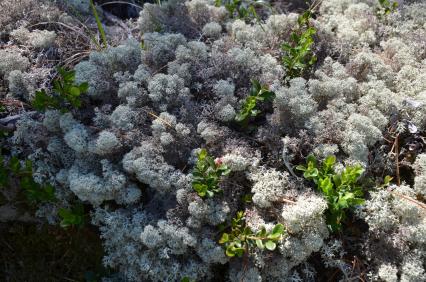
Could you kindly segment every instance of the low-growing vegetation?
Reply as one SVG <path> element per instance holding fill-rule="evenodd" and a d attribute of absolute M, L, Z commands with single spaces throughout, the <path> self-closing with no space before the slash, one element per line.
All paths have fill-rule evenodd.
<path fill-rule="evenodd" d="M 298 17 L 298 28 L 290 34 L 290 42 L 282 43 L 281 48 L 284 53 L 281 60 L 286 71 L 285 80 L 287 82 L 296 77 L 301 77 L 317 62 L 317 58 L 312 49 L 314 42 L 314 36 L 317 32 L 316 28 L 312 26 L 310 22 L 312 17 L 313 10 L 308 10 Z"/>
<path fill-rule="evenodd" d="M 360 205 L 364 203 L 363 192 L 362 188 L 357 183 L 364 170 L 360 165 L 348 166 L 341 171 L 336 173 L 334 168 L 336 160 L 336 156 L 329 156 L 320 164 L 313 155 L 309 155 L 307 159 L 307 166 L 300 165 L 295 168 L 298 170 L 303 171 L 303 177 L 314 182 L 318 190 L 323 194 L 326 199 L 328 204 L 327 217 L 327 223 L 330 230 L 334 232 L 342 230 L 342 225 L 346 217 L 346 212 L 350 209 Z"/>
<path fill-rule="evenodd" d="M 58 73 L 59 77 L 53 81 L 52 94 L 49 95 L 44 89 L 36 92 L 34 100 L 31 102 L 34 108 L 39 111 L 45 111 L 48 109 L 56 109 L 65 112 L 70 110 L 70 108 L 77 108 L 81 107 L 81 95 L 87 92 L 88 88 L 88 83 L 86 82 L 79 84 L 75 84 L 75 70 L 67 71 L 62 68 L 58 68 Z"/>
<path fill-rule="evenodd" d="M 254 19 L 260 24 L 260 18 L 255 9 L 258 7 L 270 8 L 269 4 L 265 1 L 261 0 L 215 0 L 215 4 L 217 7 L 224 6 L 228 12 L 231 18 L 236 18 L 245 20 L 249 20 Z"/>
<path fill-rule="evenodd" d="M 177 1 L 71 1 L 25 0 L 19 1 L 3 0 L 0 9 L 11 12 L 0 14 L 0 122 L 2 155 L 0 161 L 0 210 L 1 248 L 0 281 L 11 281 L 82 281 L 150 281 L 154 282 L 197 281 L 426 281 L 425 259 L 426 159 L 425 63 L 425 39 L 426 4 L 421 1 L 344 0 L 298 1 L 193 0 Z M 41 251 L 48 250 L 54 263 L 40 259 L 47 271 L 41 271 L 37 255 L 33 265 L 24 249 Z M 40 231 L 48 225 L 47 233 L 41 232 L 13 231 L 16 226 L 29 225 Z M 50 235 L 68 242 L 65 247 L 55 245 Z M 87 243 L 96 261 L 79 248 Z M 80 241 L 81 236 L 96 236 L 96 241 Z M 101 256 L 104 267 L 111 270 L 98 269 Z M 135 20 L 122 19 L 132 14 Z"/>
<path fill-rule="evenodd" d="M 197 162 L 192 173 L 193 177 L 192 184 L 193 189 L 195 190 L 200 197 L 213 197 L 214 195 L 222 192 L 222 190 L 219 186 L 219 183 L 222 176 L 228 175 L 231 171 L 228 167 L 221 162 L 220 158 L 215 159 L 208 155 L 207 149 L 201 149 L 197 157 L 198 157 Z"/>
<path fill-rule="evenodd" d="M 378 0 L 380 6 L 377 10 L 377 15 L 380 17 L 382 17 L 390 14 L 396 11 L 399 5 L 397 1 L 391 0 Z"/>
<path fill-rule="evenodd" d="M 242 104 L 240 111 L 236 114 L 235 121 L 239 122 L 243 127 L 247 127 L 250 119 L 254 118 L 261 113 L 258 103 L 265 103 L 273 101 L 275 94 L 272 90 L 271 92 L 268 87 L 264 85 L 261 85 L 259 81 L 255 80 L 251 80 L 251 86 L 249 96 L 246 97 Z"/>
<path fill-rule="evenodd" d="M 236 256 L 241 257 L 252 248 L 257 248 L 261 250 L 266 249 L 273 252 L 277 246 L 277 242 L 281 240 L 284 233 L 284 226 L 281 224 L 277 224 L 268 232 L 264 226 L 258 232 L 254 233 L 245 223 L 245 215 L 243 211 L 238 211 L 236 217 L 232 219 L 229 233 L 223 232 L 219 243 L 224 245 L 227 256 L 232 257 Z"/>
<path fill-rule="evenodd" d="M 23 190 L 28 200 L 32 203 L 47 202 L 51 202 L 55 201 L 55 190 L 53 186 L 49 184 L 42 185 L 34 181 L 33 176 L 33 172 L 32 163 L 30 160 L 26 160 L 23 165 L 21 161 L 16 156 L 12 157 L 8 160 L 5 160 L 3 155 L 0 155 L 0 190 L 1 188 L 5 189 L 11 185 L 16 186 Z"/>

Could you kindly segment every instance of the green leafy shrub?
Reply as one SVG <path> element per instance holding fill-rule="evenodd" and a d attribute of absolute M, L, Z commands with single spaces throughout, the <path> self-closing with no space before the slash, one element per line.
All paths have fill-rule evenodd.
<path fill-rule="evenodd" d="M 198 153 L 197 162 L 192 173 L 193 177 L 192 186 L 197 193 L 200 197 L 212 197 L 216 194 L 222 192 L 222 191 L 218 186 L 221 177 L 229 174 L 231 171 L 227 166 L 221 163 L 218 159 L 214 160 L 213 157 L 209 156 L 207 150 L 203 149 Z"/>
<path fill-rule="evenodd" d="M 54 187 L 50 184 L 42 185 L 34 181 L 32 171 L 32 164 L 30 160 L 26 160 L 24 166 L 22 166 L 20 160 L 16 157 L 12 157 L 8 162 L 4 160 L 4 156 L 0 154 L 0 188 L 6 187 L 10 185 L 12 180 L 13 179 L 17 181 L 17 185 L 23 189 L 26 196 L 29 201 L 33 203 L 38 202 L 51 202 L 55 201 Z"/>
<path fill-rule="evenodd" d="M 328 204 L 327 217 L 327 223 L 330 230 L 334 232 L 341 230 L 342 224 L 346 217 L 346 211 L 356 206 L 364 203 L 362 188 L 357 183 L 364 170 L 360 165 L 348 166 L 341 172 L 337 174 L 334 170 L 334 167 L 336 160 L 335 156 L 329 156 L 324 160 L 322 164 L 319 164 L 314 156 L 310 155 L 307 159 L 307 166 L 300 165 L 295 168 L 298 170 L 303 171 L 304 178 L 311 180 L 317 185 L 317 189 L 323 194 L 326 199 Z"/>
<path fill-rule="evenodd" d="M 314 43 L 314 36 L 316 33 L 316 29 L 311 26 L 309 22 L 312 16 L 312 10 L 307 10 L 298 19 L 299 28 L 290 34 L 290 42 L 284 43 L 281 46 L 282 50 L 284 53 L 281 60 L 286 70 L 286 75 L 285 79 L 287 82 L 293 78 L 302 76 L 306 71 L 308 69 L 314 65 L 317 60 L 317 58 L 312 50 L 312 46 Z"/>
<path fill-rule="evenodd" d="M 64 228 L 75 227 L 81 228 L 84 225 L 85 221 L 84 208 L 83 206 L 80 202 L 70 209 L 60 208 L 58 212 L 58 214 L 61 219 L 60 226 Z"/>
<path fill-rule="evenodd" d="M 398 2 L 390 0 L 378 0 L 380 6 L 377 10 L 377 14 L 379 18 L 395 12 L 398 7 Z"/>
<path fill-rule="evenodd" d="M 58 68 L 59 78 L 53 81 L 53 95 L 48 95 L 44 89 L 36 92 L 35 98 L 32 103 L 34 108 L 39 111 L 44 111 L 48 109 L 57 109 L 66 112 L 70 106 L 75 108 L 79 108 L 81 106 L 81 102 L 80 98 L 81 94 L 86 93 L 88 89 L 88 83 L 86 82 L 79 84 L 75 84 L 75 70 L 67 71 L 62 68 Z"/>
<path fill-rule="evenodd" d="M 257 247 L 262 250 L 266 249 L 272 251 L 276 249 L 277 243 L 281 239 L 284 232 L 284 226 L 281 224 L 276 224 L 273 229 L 269 232 L 267 232 L 264 226 L 257 233 L 253 233 L 249 227 L 245 223 L 245 214 L 243 211 L 239 211 L 234 219 L 232 219 L 231 226 L 231 231 L 228 233 L 224 232 L 219 242 L 219 243 L 224 245 L 226 255 L 230 257 L 236 256 L 240 257 L 251 248 Z"/>
<path fill-rule="evenodd" d="M 245 127 L 248 125 L 249 119 L 257 116 L 261 111 L 258 109 L 256 109 L 258 102 L 268 102 L 273 100 L 276 96 L 274 92 L 269 90 L 268 86 L 262 85 L 256 80 L 251 81 L 252 84 L 249 95 L 242 104 L 242 109 L 236 114 L 235 120 L 240 123 Z"/>
<path fill-rule="evenodd" d="M 257 23 L 261 25 L 260 18 L 256 11 L 256 7 L 262 6 L 271 9 L 271 6 L 263 0 L 215 0 L 215 5 L 218 7 L 224 5 L 228 12 L 231 18 L 236 18 L 246 20 L 256 19 Z"/>

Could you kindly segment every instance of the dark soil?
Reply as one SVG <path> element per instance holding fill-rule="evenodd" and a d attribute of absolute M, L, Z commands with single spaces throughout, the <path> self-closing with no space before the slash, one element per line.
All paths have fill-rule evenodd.
<path fill-rule="evenodd" d="M 91 226 L 85 227 L 81 229 L 71 229 L 65 230 L 58 226 L 45 225 L 41 226 L 17 222 L 0 223 L 0 281 L 20 281 L 33 282 L 46 281 L 100 281 L 100 277 L 108 274 L 102 264 L 103 250 L 101 241 L 97 230 Z"/>

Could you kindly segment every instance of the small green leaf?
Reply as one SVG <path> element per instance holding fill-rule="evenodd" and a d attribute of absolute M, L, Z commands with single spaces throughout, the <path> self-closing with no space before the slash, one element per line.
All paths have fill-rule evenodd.
<path fill-rule="evenodd" d="M 234 247 L 232 246 L 230 246 L 226 248 L 225 254 L 229 257 L 234 257 L 236 255 L 236 251 Z"/>
<path fill-rule="evenodd" d="M 298 165 L 294 168 L 297 170 L 302 171 L 306 171 L 306 167 L 302 165 Z"/>
<path fill-rule="evenodd" d="M 255 240 L 255 241 L 258 248 L 262 250 L 264 249 L 264 246 L 262 240 L 258 239 Z"/>
<path fill-rule="evenodd" d="M 334 165 L 336 161 L 336 157 L 332 155 L 328 156 L 324 161 L 324 163 L 325 167 L 330 168 Z"/>
<path fill-rule="evenodd" d="M 265 237 L 267 233 L 266 228 L 263 226 L 256 235 L 256 236 L 261 237 Z"/>
<path fill-rule="evenodd" d="M 304 173 L 304 177 L 308 179 L 312 178 L 317 177 L 319 172 L 317 168 L 313 168 L 311 169 L 307 169 Z"/>
<path fill-rule="evenodd" d="M 88 90 L 89 86 L 88 82 L 84 82 L 82 83 L 78 86 L 81 93 L 86 93 Z"/>
<path fill-rule="evenodd" d="M 252 196 L 254 195 L 249 194 L 247 194 L 242 197 L 242 201 L 246 203 L 251 203 L 252 201 Z"/>
<path fill-rule="evenodd" d="M 324 195 L 331 195 L 333 192 L 333 185 L 330 178 L 329 177 L 325 177 L 327 178 L 321 179 L 319 181 L 319 186 Z"/>
<path fill-rule="evenodd" d="M 201 149 L 198 155 L 199 160 L 204 160 L 207 156 L 207 150 L 205 149 Z"/>
<path fill-rule="evenodd" d="M 67 228 L 72 226 L 81 227 L 83 226 L 84 222 L 84 209 L 82 205 L 83 204 L 79 204 L 70 209 L 59 208 L 58 214 L 61 219 L 60 226 L 64 228 Z"/>
<path fill-rule="evenodd" d="M 276 243 L 271 240 L 267 240 L 269 241 L 266 241 L 265 246 L 268 250 L 272 251 L 275 250 L 276 246 Z"/>
<path fill-rule="evenodd" d="M 223 233 L 221 238 L 219 242 L 221 244 L 227 243 L 229 240 L 229 234 L 227 233 Z"/>
<path fill-rule="evenodd" d="M 307 156 L 307 163 L 310 164 L 312 164 L 315 168 L 317 165 L 317 161 L 316 157 L 312 154 L 311 154 Z"/>
<path fill-rule="evenodd" d="M 76 97 L 80 96 L 81 93 L 79 88 L 74 86 L 72 86 L 69 91 L 70 91 L 70 95 Z"/>
<path fill-rule="evenodd" d="M 352 199 L 351 200 L 351 205 L 355 206 L 359 205 L 363 205 L 365 203 L 365 199 L 359 198 L 354 198 Z"/>
<path fill-rule="evenodd" d="M 384 177 L 384 185 L 387 185 L 392 181 L 393 177 L 392 177 L 388 175 Z"/>
<path fill-rule="evenodd" d="M 281 236 L 284 232 L 284 226 L 281 224 L 276 224 L 272 230 L 268 238 L 273 239 L 277 239 L 281 237 Z"/>

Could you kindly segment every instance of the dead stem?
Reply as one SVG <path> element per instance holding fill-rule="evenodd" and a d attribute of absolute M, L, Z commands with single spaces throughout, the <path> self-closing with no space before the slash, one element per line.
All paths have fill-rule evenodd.
<path fill-rule="evenodd" d="M 141 109 L 149 115 L 156 118 L 157 119 L 158 119 L 166 125 L 170 127 L 172 129 L 174 129 L 173 125 L 167 121 L 161 118 L 157 115 L 149 111 L 143 109 Z"/>
<path fill-rule="evenodd" d="M 400 177 L 399 160 L 399 134 L 396 135 L 394 146 L 395 148 L 395 152 L 396 170 L 396 175 L 397 185 L 400 186 Z"/>
<path fill-rule="evenodd" d="M 245 277 L 246 272 L 248 267 L 248 248 L 246 245 L 246 251 L 244 255 L 243 264 L 243 275 L 241 277 L 240 282 L 243 282 Z"/>
<path fill-rule="evenodd" d="M 426 210 L 426 204 L 424 204 L 410 197 L 404 195 L 398 192 L 394 191 L 390 191 L 392 194 L 404 199 L 413 203 Z"/>
<path fill-rule="evenodd" d="M 296 202 L 285 198 L 281 198 L 276 202 L 280 202 L 292 204 L 296 204 Z"/>

